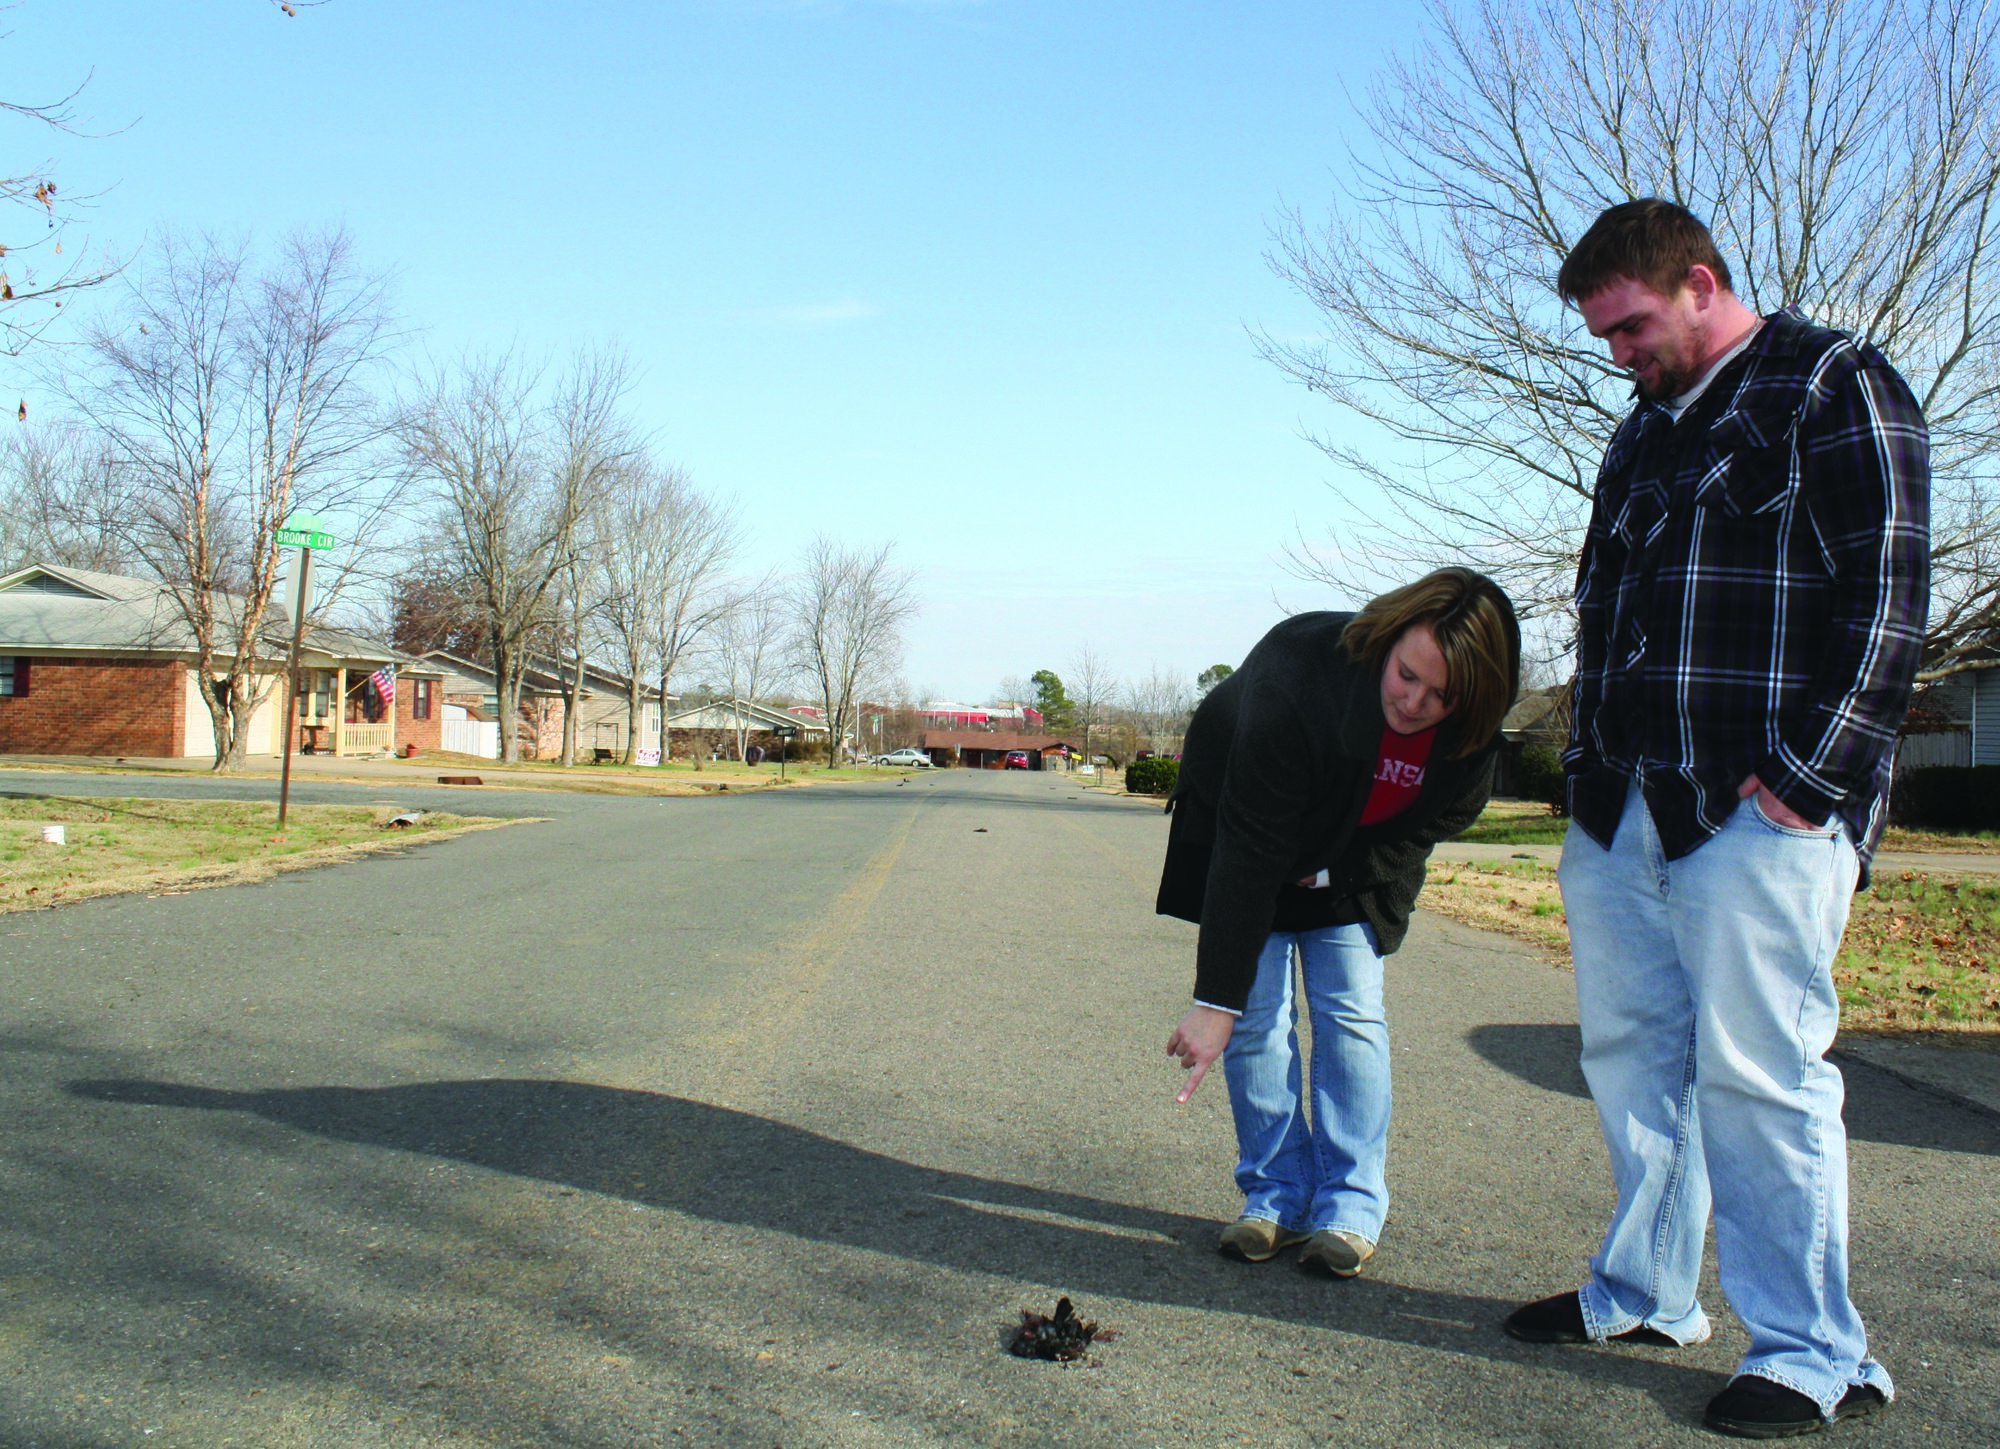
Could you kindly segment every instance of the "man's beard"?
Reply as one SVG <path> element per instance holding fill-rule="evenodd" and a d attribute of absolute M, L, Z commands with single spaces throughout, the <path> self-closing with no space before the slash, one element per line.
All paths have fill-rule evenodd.
<path fill-rule="evenodd" d="M 1635 376 L 1635 384 L 1640 395 L 1644 400 L 1658 404 L 1666 404 L 1679 397 L 1693 387 L 1698 377 L 1692 374 L 1660 367 L 1658 374 L 1658 381 L 1652 385 Z"/>
<path fill-rule="evenodd" d="M 1704 339 L 1692 331 L 1679 340 L 1678 357 L 1656 353 L 1652 357 L 1656 380 L 1650 384 L 1642 380 L 1635 369 L 1634 381 L 1642 398 L 1653 403 L 1667 403 L 1687 392 L 1698 382 L 1701 374 L 1688 359 L 1701 357 L 1705 352 Z"/>

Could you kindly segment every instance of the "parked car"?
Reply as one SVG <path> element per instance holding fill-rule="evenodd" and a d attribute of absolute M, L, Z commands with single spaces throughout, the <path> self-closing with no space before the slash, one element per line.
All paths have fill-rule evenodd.
<path fill-rule="evenodd" d="M 1029 758 L 1027 752 L 1019 750 L 1015 750 L 1006 752 L 1003 763 L 1003 768 L 1009 770 L 1017 769 L 1026 770 L 1030 768 Z"/>
<path fill-rule="evenodd" d="M 912 747 L 904 747 L 879 757 L 878 763 L 889 766 L 900 767 L 931 768 L 933 762 L 923 751 Z"/>

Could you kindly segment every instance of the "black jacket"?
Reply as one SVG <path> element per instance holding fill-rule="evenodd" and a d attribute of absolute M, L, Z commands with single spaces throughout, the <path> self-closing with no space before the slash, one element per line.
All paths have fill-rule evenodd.
<path fill-rule="evenodd" d="M 1385 956 L 1402 944 L 1432 847 L 1476 821 L 1490 794 L 1499 738 L 1463 758 L 1451 758 L 1461 742 L 1450 716 L 1439 728 L 1418 799 L 1407 811 L 1371 827 L 1357 824 L 1370 793 L 1384 726 L 1379 676 L 1346 653 L 1340 638 L 1352 614 L 1319 612 L 1292 616 L 1268 632 L 1233 675 L 1214 688 L 1197 709 L 1186 736 L 1157 911 L 1199 923 L 1195 997 L 1214 1006 L 1241 1010 L 1254 979 L 1259 954 L 1273 929 L 1304 929 L 1318 923 L 1313 914 L 1346 903 L 1373 926 Z M 1306 892 L 1291 885 L 1326 868 L 1330 887 Z"/>

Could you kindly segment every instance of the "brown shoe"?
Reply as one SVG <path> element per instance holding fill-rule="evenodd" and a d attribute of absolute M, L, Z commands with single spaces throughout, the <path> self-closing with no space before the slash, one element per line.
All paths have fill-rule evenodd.
<path fill-rule="evenodd" d="M 1358 1275 L 1362 1266 L 1374 1253 L 1375 1245 L 1356 1234 L 1339 1230 L 1325 1230 L 1312 1234 L 1301 1255 L 1300 1267 L 1322 1272 L 1337 1278 L 1350 1278 Z"/>
<path fill-rule="evenodd" d="M 1218 1243 L 1218 1250 L 1222 1255 L 1253 1263 L 1267 1261 L 1286 1248 L 1307 1241 L 1306 1235 L 1289 1230 L 1270 1220 L 1245 1216 L 1223 1230 Z"/>

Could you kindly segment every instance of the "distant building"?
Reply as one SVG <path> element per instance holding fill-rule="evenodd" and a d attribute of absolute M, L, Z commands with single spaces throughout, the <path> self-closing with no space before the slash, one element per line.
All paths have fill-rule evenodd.
<path fill-rule="evenodd" d="M 1040 735 L 1043 729 L 1043 714 L 1029 705 L 969 705 L 946 701 L 922 704 L 919 711 L 927 729 L 964 731 L 991 730 Z"/>

